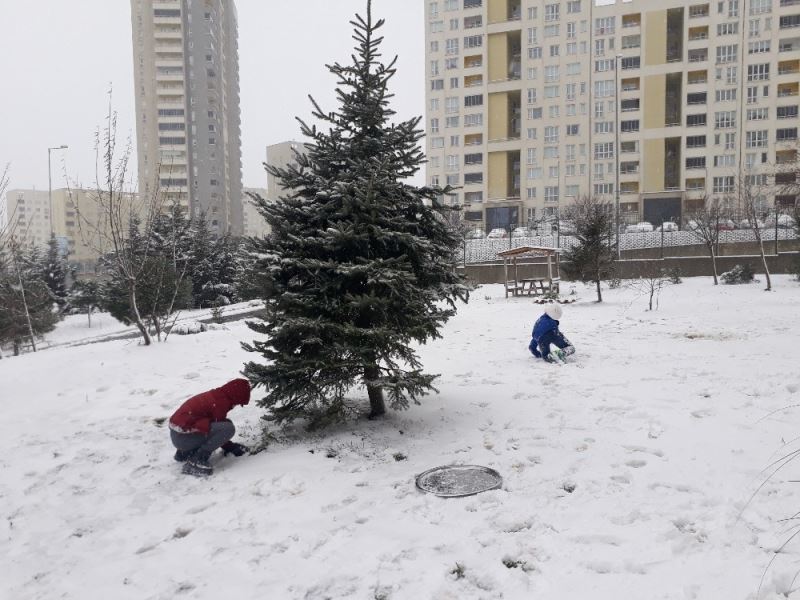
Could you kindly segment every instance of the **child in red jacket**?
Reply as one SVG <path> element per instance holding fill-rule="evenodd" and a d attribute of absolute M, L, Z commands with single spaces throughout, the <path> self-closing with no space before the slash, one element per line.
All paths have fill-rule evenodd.
<path fill-rule="evenodd" d="M 249 449 L 245 446 L 230 441 L 235 432 L 235 427 L 227 417 L 228 412 L 237 405 L 248 405 L 250 397 L 250 383 L 244 379 L 235 379 L 218 388 L 213 389 L 194 396 L 184 402 L 170 418 L 169 425 L 172 444 L 176 447 L 175 460 L 184 462 L 183 473 L 198 476 L 212 475 L 213 470 L 208 461 L 211 454 L 218 448 L 222 448 L 225 454 L 231 453 L 239 457 Z"/>

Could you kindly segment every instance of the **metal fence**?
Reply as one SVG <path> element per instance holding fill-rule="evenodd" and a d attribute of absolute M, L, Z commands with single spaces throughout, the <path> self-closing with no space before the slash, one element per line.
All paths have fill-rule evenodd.
<path fill-rule="evenodd" d="M 511 234 L 508 238 L 490 239 L 469 239 L 464 242 L 462 259 L 464 264 L 478 263 L 498 260 L 497 252 L 523 246 L 538 246 L 567 249 L 576 244 L 576 238 L 571 235 L 544 235 L 520 236 Z M 655 248 L 665 248 L 703 244 L 703 240 L 691 231 L 681 230 L 677 231 L 662 231 L 627 233 L 620 233 L 619 238 L 621 251 Z M 796 228 L 792 227 L 782 227 L 767 226 L 759 229 L 763 243 L 775 243 L 777 232 L 777 241 L 798 239 Z M 751 229 L 743 228 L 719 231 L 719 244 L 750 242 L 756 242 L 755 232 Z"/>

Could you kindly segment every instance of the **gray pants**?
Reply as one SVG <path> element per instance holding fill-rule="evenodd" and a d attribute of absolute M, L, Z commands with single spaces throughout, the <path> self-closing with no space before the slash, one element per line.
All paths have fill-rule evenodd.
<path fill-rule="evenodd" d="M 196 451 L 209 455 L 215 450 L 230 440 L 235 435 L 235 428 L 233 424 L 230 420 L 211 422 L 209 434 L 197 433 L 180 433 L 170 429 L 171 441 L 177 449 L 185 452 Z"/>

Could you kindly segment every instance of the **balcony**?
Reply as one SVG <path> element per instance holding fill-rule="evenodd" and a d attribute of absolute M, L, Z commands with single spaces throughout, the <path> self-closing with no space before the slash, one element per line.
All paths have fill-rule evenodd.
<path fill-rule="evenodd" d="M 796 52 L 800 51 L 800 36 L 795 38 L 791 38 L 785 39 L 780 40 L 779 45 L 779 53 L 785 53 Z"/>
<path fill-rule="evenodd" d="M 634 92 L 640 90 L 640 78 L 636 77 L 637 78 L 626 78 L 622 79 L 621 84 L 621 92 Z"/>
<path fill-rule="evenodd" d="M 483 134 L 468 134 L 464 136 L 464 146 L 477 146 L 483 144 Z"/>
<path fill-rule="evenodd" d="M 474 55 L 470 56 L 464 56 L 464 69 L 478 68 L 482 67 L 483 63 L 482 58 L 484 57 L 481 55 Z"/>
<path fill-rule="evenodd" d="M 464 77 L 464 88 L 478 87 L 483 86 L 483 75 L 470 75 Z"/>
<path fill-rule="evenodd" d="M 688 34 L 688 38 L 690 42 L 701 40 L 707 40 L 709 37 L 709 30 L 708 26 L 703 26 L 701 27 L 693 27 L 689 28 Z"/>
<path fill-rule="evenodd" d="M 638 13 L 633 14 L 623 15 L 622 20 L 622 27 L 626 29 L 631 28 L 636 28 L 641 26 L 641 15 L 642 14 Z"/>
<path fill-rule="evenodd" d="M 800 93 L 800 83 L 796 82 L 791 83 L 779 83 L 777 89 L 777 96 L 781 98 L 788 97 L 798 96 Z"/>
<path fill-rule="evenodd" d="M 778 76 L 789 75 L 795 75 L 800 73 L 800 60 L 792 60 L 788 61 L 783 61 L 779 62 L 778 67 Z"/>
<path fill-rule="evenodd" d="M 688 85 L 707 84 L 708 80 L 707 75 L 707 71 L 692 71 L 687 74 L 687 81 Z"/>
<path fill-rule="evenodd" d="M 708 59 L 708 48 L 702 48 L 700 49 L 690 49 L 688 52 L 688 62 L 693 63 L 706 62 Z"/>
<path fill-rule="evenodd" d="M 704 4 L 700 5 L 689 6 L 689 19 L 697 19 L 709 17 L 710 12 L 709 9 L 709 4 Z"/>

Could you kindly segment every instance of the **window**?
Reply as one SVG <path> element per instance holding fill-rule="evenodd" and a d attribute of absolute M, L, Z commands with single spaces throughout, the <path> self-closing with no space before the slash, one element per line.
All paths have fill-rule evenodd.
<path fill-rule="evenodd" d="M 459 52 L 459 39 L 455 38 L 445 40 L 445 55 L 457 55 Z"/>
<path fill-rule="evenodd" d="M 482 15 L 478 15 L 474 16 L 464 17 L 464 29 L 478 28 L 482 27 Z"/>
<path fill-rule="evenodd" d="M 527 148 L 527 165 L 536 165 L 538 161 L 537 160 L 537 148 Z"/>
<path fill-rule="evenodd" d="M 464 0 L 464 4 L 463 5 L 464 9 L 477 8 L 482 6 L 482 0 Z"/>
<path fill-rule="evenodd" d="M 781 29 L 793 28 L 800 27 L 800 13 L 795 15 L 781 16 L 779 21 Z"/>
<path fill-rule="evenodd" d="M 483 153 L 474 153 L 472 154 L 464 154 L 464 165 L 481 165 L 483 162 Z"/>
<path fill-rule="evenodd" d="M 789 141 L 796 141 L 798 137 L 797 132 L 797 128 L 784 128 L 776 130 L 776 139 L 778 142 Z"/>
<path fill-rule="evenodd" d="M 559 199 L 559 187 L 555 186 L 545 186 L 544 199 L 545 203 L 558 203 Z"/>
<path fill-rule="evenodd" d="M 435 79 L 431 80 L 431 90 L 434 91 L 443 90 L 444 88 L 444 80 L 442 79 Z"/>
<path fill-rule="evenodd" d="M 611 142 L 606 142 L 602 143 L 594 143 L 594 157 L 596 160 L 601 159 L 609 159 L 613 158 L 614 154 L 613 147 L 614 149 L 614 144 Z"/>
<path fill-rule="evenodd" d="M 640 106 L 640 101 L 639 97 L 634 99 L 621 100 L 620 107 L 622 112 L 627 112 L 639 110 Z"/>
<path fill-rule="evenodd" d="M 686 141 L 686 148 L 701 148 L 706 146 L 706 135 L 700 136 L 687 136 Z"/>
<path fill-rule="evenodd" d="M 444 21 L 440 20 L 438 21 L 434 21 L 430 22 L 430 29 L 431 33 L 439 33 L 444 31 Z"/>
<path fill-rule="evenodd" d="M 595 97 L 601 98 L 614 96 L 614 80 L 604 80 L 600 81 L 594 81 Z"/>
<path fill-rule="evenodd" d="M 704 126 L 707 124 L 707 115 L 704 113 L 701 114 L 687 115 L 687 127 Z"/>
<path fill-rule="evenodd" d="M 544 158 L 548 159 L 559 158 L 559 146 L 544 146 Z"/>
<path fill-rule="evenodd" d="M 439 61 L 437 60 L 432 60 L 430 63 L 430 75 L 434 77 L 439 75 Z"/>
<path fill-rule="evenodd" d="M 620 122 L 621 132 L 635 132 L 639 131 L 639 120 L 630 120 Z"/>
<path fill-rule="evenodd" d="M 707 92 L 698 92 L 696 93 L 689 93 L 687 96 L 687 104 L 691 105 L 706 104 L 707 98 Z"/>
<path fill-rule="evenodd" d="M 735 155 L 718 155 L 714 157 L 714 167 L 731 167 L 735 166 Z"/>
<path fill-rule="evenodd" d="M 553 65 L 551 66 L 546 66 L 544 71 L 545 75 L 545 82 L 555 82 L 559 80 L 559 65 Z"/>
<path fill-rule="evenodd" d="M 544 38 L 554 37 L 558 37 L 560 34 L 560 26 L 557 24 L 553 25 L 548 25 L 544 27 Z"/>
<path fill-rule="evenodd" d="M 538 132 L 537 128 L 527 128 L 527 139 L 532 140 L 538 139 Z"/>
<path fill-rule="evenodd" d="M 717 64 L 721 64 L 735 62 L 737 61 L 738 45 L 732 45 L 718 46 L 716 49 L 716 60 Z"/>
<path fill-rule="evenodd" d="M 459 127 L 460 117 L 458 116 L 449 116 L 447 117 L 446 118 L 446 122 L 445 127 L 448 128 L 457 128 Z"/>
<path fill-rule="evenodd" d="M 574 161 L 576 158 L 576 146 L 573 144 L 570 144 L 566 145 L 566 160 L 569 161 Z"/>
<path fill-rule="evenodd" d="M 718 129 L 731 128 L 735 128 L 736 124 L 736 111 L 724 111 L 720 112 L 715 112 L 715 128 Z"/>
<path fill-rule="evenodd" d="M 566 75 L 576 75 L 580 74 L 581 68 L 580 63 L 568 63 L 566 69 Z"/>
<path fill-rule="evenodd" d="M 760 64 L 748 65 L 748 81 L 763 80 L 768 80 L 770 71 L 770 64 L 768 63 Z"/>
<path fill-rule="evenodd" d="M 752 131 L 746 132 L 746 148 L 758 148 L 767 147 L 768 143 L 768 130 L 760 130 L 758 131 Z"/>
<path fill-rule="evenodd" d="M 478 173 L 466 173 L 464 176 L 464 181 L 465 185 L 476 184 L 483 184 L 483 172 Z"/>
<path fill-rule="evenodd" d="M 620 153 L 638 153 L 638 149 L 639 141 L 622 141 L 620 144 Z"/>
<path fill-rule="evenodd" d="M 431 147 L 432 149 L 436 149 L 443 148 L 444 146 L 444 138 L 442 137 L 434 137 L 432 138 L 431 139 Z"/>
<path fill-rule="evenodd" d="M 464 116 L 464 126 L 466 127 L 483 126 L 483 113 L 476 113 L 474 114 L 469 114 Z"/>
<path fill-rule="evenodd" d="M 560 15 L 560 4 L 548 4 L 544 6 L 545 10 L 545 22 L 555 21 L 559 19 Z"/>
<path fill-rule="evenodd" d="M 596 121 L 594 130 L 596 134 L 613 133 L 614 131 L 614 123 L 611 121 Z"/>
<path fill-rule="evenodd" d="M 703 157 L 688 157 L 685 162 L 685 166 L 687 170 L 692 169 L 705 169 L 706 165 L 706 159 L 703 155 Z"/>
<path fill-rule="evenodd" d="M 541 107 L 537 108 L 532 108 L 528 109 L 528 119 L 531 120 L 541 119 L 543 115 L 543 112 Z"/>
<path fill-rule="evenodd" d="M 579 135 L 579 125 L 577 124 L 571 124 L 566 126 L 566 135 L 569 136 L 575 136 Z"/>
<path fill-rule="evenodd" d="M 531 59 L 538 59 L 542 58 L 542 48 L 537 46 L 538 47 L 534 47 L 528 48 L 528 57 Z"/>
<path fill-rule="evenodd" d="M 481 35 L 474 35 L 472 36 L 468 36 L 464 37 L 464 48 L 476 48 L 482 46 L 482 42 L 483 36 Z"/>
<path fill-rule="evenodd" d="M 609 183 L 605 183 L 601 184 L 594 184 L 594 191 L 595 195 L 609 195 L 613 194 L 613 184 Z"/>
<path fill-rule="evenodd" d="M 567 13 L 571 14 L 575 14 L 580 13 L 581 9 L 581 0 L 572 0 L 567 2 Z"/>
<path fill-rule="evenodd" d="M 750 0 L 749 15 L 754 15 L 770 13 L 772 9 L 772 0 Z"/>
<path fill-rule="evenodd" d="M 614 59 L 602 59 L 595 61 L 595 72 L 606 72 L 614 70 Z"/>
<path fill-rule="evenodd" d="M 777 108 L 777 119 L 798 118 L 798 106 L 785 106 Z"/>
<path fill-rule="evenodd" d="M 450 19 L 449 22 L 449 28 L 451 31 L 455 31 L 459 29 L 460 22 L 459 19 Z"/>
<path fill-rule="evenodd" d="M 185 130 L 185 123 L 159 123 L 158 126 L 159 131 L 181 131 Z"/>
<path fill-rule="evenodd" d="M 601 18 L 595 18 L 595 35 L 612 35 L 615 30 L 615 17 L 605 17 Z"/>
<path fill-rule="evenodd" d="M 154 11 L 154 17 L 181 17 L 180 9 L 160 9 L 156 8 Z"/>
<path fill-rule="evenodd" d="M 459 112 L 459 97 L 446 97 L 445 100 L 445 113 L 455 113 Z"/>
<path fill-rule="evenodd" d="M 560 94 L 560 87 L 556 85 L 544 86 L 544 94 L 545 98 L 557 98 Z"/>
<path fill-rule="evenodd" d="M 475 192 L 466 192 L 464 195 L 464 199 L 465 203 L 481 203 L 483 200 L 483 191 L 477 191 Z"/>
<path fill-rule="evenodd" d="M 573 83 L 565 85 L 565 95 L 568 100 L 575 100 L 577 91 L 577 84 Z M 574 105 L 572 105 L 573 109 L 573 115 L 574 113 Z"/>
<path fill-rule="evenodd" d="M 464 107 L 478 106 L 483 105 L 483 97 L 482 93 L 477 95 L 465 96 L 464 101 Z"/>
<path fill-rule="evenodd" d="M 640 68 L 640 56 L 634 57 L 626 57 L 622 58 L 621 65 L 622 70 L 632 69 L 636 69 Z"/>
<path fill-rule="evenodd" d="M 187 142 L 185 137 L 159 137 L 159 144 L 166 145 L 183 145 Z"/>
<path fill-rule="evenodd" d="M 558 45 L 550 45 L 549 48 L 549 53 L 550 57 L 556 57 L 560 55 L 560 46 Z"/>
<path fill-rule="evenodd" d="M 729 193 L 734 191 L 734 176 L 726 176 L 722 177 L 713 177 L 713 193 Z"/>
<path fill-rule="evenodd" d="M 737 88 L 731 88 L 727 89 L 716 90 L 716 94 L 715 94 L 717 102 L 730 101 L 736 101 L 737 97 Z"/>
<path fill-rule="evenodd" d="M 555 126 L 546 126 L 544 132 L 544 139 L 545 143 L 558 143 L 559 139 L 559 127 Z"/>
<path fill-rule="evenodd" d="M 720 36 L 729 35 L 733 35 L 738 33 L 738 22 L 732 22 L 730 23 L 723 23 L 717 25 L 717 35 Z"/>
<path fill-rule="evenodd" d="M 756 109 L 747 109 L 747 120 L 749 121 L 768 120 L 768 108 L 760 108 Z"/>
<path fill-rule="evenodd" d="M 451 147 L 459 147 L 460 145 L 460 136 L 456 135 L 452 135 L 451 134 L 449 143 Z"/>
<path fill-rule="evenodd" d="M 770 40 L 761 40 L 754 42 L 750 42 L 748 46 L 748 50 L 749 54 L 767 53 L 770 52 L 771 46 Z"/>
<path fill-rule="evenodd" d="M 557 166 L 550 166 L 548 170 L 550 179 L 558 179 L 559 177 L 559 167 Z"/>
<path fill-rule="evenodd" d="M 576 37 L 576 23 L 574 22 L 571 22 L 567 23 L 567 38 L 570 39 L 575 39 Z"/>

